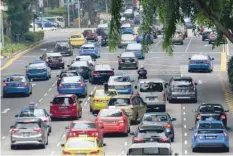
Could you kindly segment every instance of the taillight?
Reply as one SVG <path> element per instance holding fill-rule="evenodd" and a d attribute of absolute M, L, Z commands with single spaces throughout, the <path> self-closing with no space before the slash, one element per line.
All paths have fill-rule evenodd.
<path fill-rule="evenodd" d="M 164 127 L 167 128 L 171 128 L 171 124 L 165 124 Z"/>
<path fill-rule="evenodd" d="M 99 74 L 99 72 L 93 72 L 93 76 L 98 76 Z"/>
<path fill-rule="evenodd" d="M 6 86 L 8 85 L 5 83 L 3 83 L 4 88 Z"/>
<path fill-rule="evenodd" d="M 42 132 L 41 128 L 38 128 L 34 129 L 34 131 L 38 133 Z"/>
<path fill-rule="evenodd" d="M 12 128 L 11 133 L 16 133 L 20 130 L 18 129 L 13 129 Z"/>
<path fill-rule="evenodd" d="M 59 81 L 63 79 L 62 78 L 58 78 Z"/>
<path fill-rule="evenodd" d="M 82 83 L 78 83 L 78 86 L 83 87 L 85 85 Z"/>
<path fill-rule="evenodd" d="M 97 102 L 102 102 L 102 100 L 95 99 L 92 101 Z"/>
<path fill-rule="evenodd" d="M 65 86 L 62 84 L 59 85 L 60 89 L 61 88 Z"/>
<path fill-rule="evenodd" d="M 226 119 L 226 114 L 225 116 L 224 114 L 220 116 L 220 119 Z"/>
<path fill-rule="evenodd" d="M 199 113 L 196 118 L 199 120 L 203 119 L 202 118 L 202 117 Z"/>
<path fill-rule="evenodd" d="M 26 68 L 26 72 L 29 72 L 31 70 L 27 69 Z"/>
<path fill-rule="evenodd" d="M 99 134 L 96 132 L 95 132 L 91 134 L 91 136 L 96 137 L 98 137 Z"/>
<path fill-rule="evenodd" d="M 211 63 L 207 60 L 205 60 L 204 63 L 208 64 Z"/>
<path fill-rule="evenodd" d="M 99 150 L 94 151 L 90 152 L 90 155 L 98 155 L 99 154 Z"/>
<path fill-rule="evenodd" d="M 159 141 L 162 142 L 169 142 L 169 139 L 167 138 L 160 138 Z"/>
<path fill-rule="evenodd" d="M 163 101 L 166 101 L 166 94 L 164 92 L 163 97 Z"/>
<path fill-rule="evenodd" d="M 73 153 L 65 151 L 64 150 L 62 151 L 63 155 L 71 155 Z"/>
<path fill-rule="evenodd" d="M 145 141 L 141 138 L 134 138 L 133 141 L 135 143 L 141 143 Z"/>

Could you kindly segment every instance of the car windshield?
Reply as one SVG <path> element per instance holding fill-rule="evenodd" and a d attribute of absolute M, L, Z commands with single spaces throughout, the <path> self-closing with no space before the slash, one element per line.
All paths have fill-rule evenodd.
<path fill-rule="evenodd" d="M 114 80 L 116 82 L 130 82 L 130 78 L 129 77 L 125 77 L 121 76 L 123 77 L 115 77 Z"/>
<path fill-rule="evenodd" d="M 60 56 L 49 56 L 48 59 L 51 60 L 59 60 L 63 58 Z"/>
<path fill-rule="evenodd" d="M 72 36 L 70 37 L 72 38 L 84 38 L 80 35 L 74 35 Z"/>
<path fill-rule="evenodd" d="M 174 87 L 192 87 L 193 85 L 193 84 L 192 80 L 188 79 L 175 79 L 174 81 L 173 79 L 171 86 Z"/>
<path fill-rule="evenodd" d="M 26 110 L 21 112 L 19 116 L 20 117 L 44 117 L 45 115 L 45 113 L 43 109 L 36 109 L 34 110 Z"/>
<path fill-rule="evenodd" d="M 25 82 L 26 80 L 24 76 L 11 76 L 13 77 L 8 77 L 6 80 L 6 82 L 16 82 L 14 81 L 21 82 Z"/>
<path fill-rule="evenodd" d="M 140 92 L 162 92 L 163 90 L 163 84 L 161 83 L 156 83 L 150 82 L 152 83 L 141 83 L 140 86 Z"/>
<path fill-rule="evenodd" d="M 132 52 L 125 52 L 121 54 L 121 56 L 122 58 L 127 57 L 135 57 L 135 54 Z"/>
<path fill-rule="evenodd" d="M 15 126 L 16 129 L 32 129 L 39 128 L 39 125 L 36 123 L 29 123 L 31 122 L 27 123 L 26 122 L 24 123 L 17 123 Z"/>
<path fill-rule="evenodd" d="M 57 42 L 56 48 L 57 47 L 64 47 L 69 48 L 69 42 Z"/>
<path fill-rule="evenodd" d="M 220 123 L 200 123 L 198 127 L 198 129 L 223 129 L 224 128 L 222 124 Z"/>
<path fill-rule="evenodd" d="M 128 98 L 111 98 L 108 104 L 108 106 L 126 106 L 130 105 L 130 99 Z"/>
<path fill-rule="evenodd" d="M 29 68 L 33 69 L 40 68 L 46 68 L 46 64 L 44 63 L 39 63 L 37 64 L 33 64 L 29 65 Z"/>
<path fill-rule="evenodd" d="M 220 105 L 202 105 L 201 107 L 200 105 L 199 112 L 203 113 L 208 112 L 219 113 L 224 112 L 224 110 L 222 106 Z"/>
<path fill-rule="evenodd" d="M 170 155 L 170 150 L 167 148 L 161 148 L 153 147 L 149 147 L 147 148 L 133 148 L 129 150 L 129 155 Z"/>
<path fill-rule="evenodd" d="M 77 70 L 79 72 L 87 71 L 88 69 L 88 67 L 86 66 L 72 66 L 71 65 L 70 70 Z"/>
<path fill-rule="evenodd" d="M 72 98 L 70 97 L 55 97 L 52 103 L 53 103 L 53 105 L 67 104 L 74 104 L 74 102 Z"/>
<path fill-rule="evenodd" d="M 66 144 L 66 147 L 70 149 L 93 149 L 95 147 L 95 143 L 94 140 L 87 140 L 79 138 L 71 138 L 73 139 L 69 139 Z"/>
<path fill-rule="evenodd" d="M 96 129 L 96 124 L 94 123 L 73 123 L 72 125 L 72 129 L 75 130 L 81 130 L 92 129 Z"/>
<path fill-rule="evenodd" d="M 60 77 L 64 77 L 73 76 L 78 76 L 78 73 L 74 72 L 64 72 L 66 73 L 61 73 Z"/>
<path fill-rule="evenodd" d="M 219 134 L 223 133 L 223 130 L 200 130 L 199 129 L 198 134 Z"/>
<path fill-rule="evenodd" d="M 108 109 L 106 110 L 104 110 L 100 111 L 99 116 L 100 117 L 121 117 L 122 116 L 122 112 L 120 110 L 116 109 L 110 109 L 112 110 Z"/>
<path fill-rule="evenodd" d="M 169 120 L 169 117 L 167 115 L 163 114 L 157 114 L 159 115 L 155 114 L 150 114 L 152 115 L 144 115 L 143 120 L 143 121 L 154 122 L 165 122 Z"/>

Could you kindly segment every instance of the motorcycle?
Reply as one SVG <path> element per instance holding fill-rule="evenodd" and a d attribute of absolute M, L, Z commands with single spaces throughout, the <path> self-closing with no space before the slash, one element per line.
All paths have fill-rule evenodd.
<path fill-rule="evenodd" d="M 137 73 L 139 74 L 138 79 L 138 80 L 141 79 L 147 79 L 147 73 L 142 71 L 142 72 Z"/>

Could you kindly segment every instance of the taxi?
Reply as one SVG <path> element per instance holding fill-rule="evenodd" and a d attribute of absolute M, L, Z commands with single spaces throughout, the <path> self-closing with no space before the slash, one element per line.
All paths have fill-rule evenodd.
<path fill-rule="evenodd" d="M 104 148 L 105 144 L 103 144 L 95 137 L 89 137 L 85 135 L 81 136 L 79 134 L 79 137 L 74 137 L 68 138 L 68 139 L 65 144 L 61 144 L 62 148 L 63 146 L 62 156 L 71 155 L 83 155 L 90 156 L 94 155 L 98 156 L 102 156 L 104 155 L 104 151 L 103 146 Z"/>
<path fill-rule="evenodd" d="M 70 43 L 72 47 L 79 47 L 85 44 L 86 42 L 86 40 L 84 36 L 82 35 L 84 34 L 77 34 L 79 33 L 71 35 L 71 37 L 69 39 Z"/>
<path fill-rule="evenodd" d="M 109 101 L 111 97 L 118 94 L 116 90 L 114 89 L 109 89 L 107 93 L 105 93 L 104 89 L 95 89 L 91 95 L 90 96 L 90 112 L 95 113 L 95 112 L 100 110 L 106 108 Z"/>

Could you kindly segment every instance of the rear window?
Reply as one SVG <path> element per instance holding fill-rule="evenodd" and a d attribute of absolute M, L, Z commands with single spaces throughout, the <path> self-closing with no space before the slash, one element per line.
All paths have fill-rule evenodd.
<path fill-rule="evenodd" d="M 176 79 L 174 80 L 173 80 L 171 85 L 173 86 L 171 87 L 192 87 L 193 85 L 193 84 L 192 80 L 188 79 Z"/>
<path fill-rule="evenodd" d="M 63 58 L 60 56 L 51 56 L 47 58 L 53 60 L 59 60 Z"/>
<path fill-rule="evenodd" d="M 127 48 L 125 49 L 128 50 L 141 50 L 142 49 L 142 45 L 140 44 L 128 44 Z"/>
<path fill-rule="evenodd" d="M 23 123 L 17 123 L 15 126 L 16 129 L 31 129 L 40 128 L 38 124 L 39 123 L 32 123 L 34 122 L 30 123 L 25 123 L 27 122 Z"/>
<path fill-rule="evenodd" d="M 68 148 L 75 149 L 91 149 L 95 147 L 95 142 L 91 140 L 87 140 L 76 138 L 78 139 L 74 138 L 76 139 L 69 139 L 66 144 L 67 149 Z"/>
<path fill-rule="evenodd" d="M 82 38 L 82 36 L 80 35 L 75 35 L 71 36 L 71 38 Z"/>
<path fill-rule="evenodd" d="M 122 112 L 120 110 L 116 109 L 112 109 L 110 110 L 109 108 L 108 110 L 104 110 L 100 111 L 99 116 L 100 117 L 122 117 Z"/>
<path fill-rule="evenodd" d="M 151 82 L 153 83 L 141 83 L 140 86 L 140 92 L 162 92 L 163 90 L 163 84 L 161 83 L 155 83 Z"/>
<path fill-rule="evenodd" d="M 98 70 L 104 71 L 104 70 L 108 71 L 112 71 L 112 69 L 110 65 L 96 65 L 95 67 L 95 71 L 100 71 Z"/>
<path fill-rule="evenodd" d="M 223 129 L 224 128 L 222 124 L 218 123 L 200 123 L 198 129 Z"/>
<path fill-rule="evenodd" d="M 75 123 L 72 125 L 72 129 L 77 130 L 81 130 L 92 129 L 96 129 L 96 124 L 94 123 Z"/>
<path fill-rule="evenodd" d="M 35 109 L 34 111 L 28 110 L 22 111 L 19 116 L 22 117 L 44 117 L 45 115 L 45 113 L 43 109 Z"/>
<path fill-rule="evenodd" d="M 94 50 L 96 48 L 94 47 L 83 47 L 80 49 L 87 50 Z"/>
<path fill-rule="evenodd" d="M 143 121 L 156 122 L 165 122 L 169 120 L 168 116 L 166 115 L 161 115 L 163 114 L 159 115 L 144 115 L 143 120 Z"/>
<path fill-rule="evenodd" d="M 121 40 L 130 40 L 130 41 L 134 39 L 134 36 L 130 34 L 125 34 L 121 36 Z"/>
<path fill-rule="evenodd" d="M 122 57 L 135 57 L 135 54 L 132 52 L 124 52 L 126 53 L 122 53 L 121 56 Z"/>
<path fill-rule="evenodd" d="M 200 130 L 199 129 L 198 134 L 219 134 L 223 133 L 223 130 Z"/>
<path fill-rule="evenodd" d="M 69 48 L 69 42 L 57 42 L 56 46 L 61 47 L 65 47 Z"/>
<path fill-rule="evenodd" d="M 129 155 L 170 155 L 170 150 L 167 148 L 160 148 L 154 147 L 150 147 L 148 148 L 133 148 L 129 150 Z"/>
<path fill-rule="evenodd" d="M 78 76 L 79 74 L 75 72 L 68 72 L 64 73 L 61 73 L 60 77 L 64 77 L 73 76 Z"/>
<path fill-rule="evenodd" d="M 13 81 L 21 82 L 25 82 L 26 81 L 24 76 L 11 76 L 13 77 L 8 77 L 6 80 L 6 82 L 15 82 Z"/>
<path fill-rule="evenodd" d="M 64 77 L 62 81 L 64 83 L 76 83 L 81 81 L 81 77 L 75 76 L 71 77 Z"/>
<path fill-rule="evenodd" d="M 200 106 L 199 110 L 201 113 L 210 112 L 216 113 L 220 113 L 224 111 L 223 107 L 220 105 L 202 105 L 204 106 Z"/>
<path fill-rule="evenodd" d="M 46 68 L 46 64 L 44 63 L 36 63 L 38 64 L 33 64 L 29 65 L 29 68 Z"/>
<path fill-rule="evenodd" d="M 108 106 L 126 106 L 130 105 L 130 99 L 128 98 L 111 98 L 108 104 Z"/>
<path fill-rule="evenodd" d="M 123 76 L 121 77 L 115 77 L 114 80 L 116 82 L 130 82 L 130 78 L 125 76 L 126 77 Z"/>
<path fill-rule="evenodd" d="M 53 101 L 53 104 L 59 104 L 57 105 L 64 104 L 74 104 L 74 102 L 72 98 L 70 97 L 55 97 Z"/>

